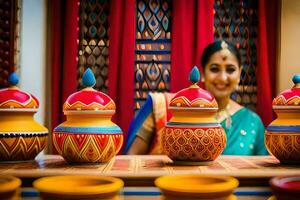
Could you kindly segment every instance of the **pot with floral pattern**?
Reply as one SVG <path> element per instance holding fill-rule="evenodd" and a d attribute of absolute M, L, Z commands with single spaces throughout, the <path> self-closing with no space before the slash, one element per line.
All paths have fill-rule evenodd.
<path fill-rule="evenodd" d="M 265 143 L 268 151 L 283 163 L 288 164 L 300 163 L 300 74 L 298 74 L 293 77 L 294 86 L 290 89 L 284 91 L 277 96 L 273 101 L 273 109 L 276 113 L 277 117 L 267 128 L 265 135 Z"/>
<path fill-rule="evenodd" d="M 68 162 L 75 163 L 103 163 L 107 162 L 119 152 L 123 143 L 123 135 L 121 129 L 110 120 L 115 111 L 116 107 L 114 101 L 107 95 L 92 88 L 96 82 L 94 75 L 90 69 L 88 68 L 85 72 L 82 79 L 83 84 L 86 88 L 80 91 L 76 92 L 69 96 L 63 106 L 63 110 L 67 120 L 55 128 L 53 132 L 53 143 L 56 149 Z"/>
<path fill-rule="evenodd" d="M 11 86 L 0 90 L 0 161 L 18 161 L 33 160 L 45 147 L 47 142 L 48 134 L 48 130 L 43 126 L 34 120 L 34 114 L 38 111 L 39 103 L 36 97 L 28 93 L 21 90 L 16 86 L 19 81 L 18 77 L 16 73 L 12 73 L 8 80 Z"/>
<path fill-rule="evenodd" d="M 200 79 L 200 74 L 197 67 L 194 67 L 190 74 L 190 80 L 193 84 L 189 87 L 178 92 L 170 101 L 169 108 L 173 114 L 173 117 L 167 122 L 162 137 L 162 148 L 165 154 L 169 156 L 175 163 L 179 164 L 202 165 L 210 164 L 213 161 L 221 154 L 225 147 L 226 143 L 226 135 L 224 130 L 220 124 L 216 121 L 215 117 L 218 107 L 216 100 L 209 92 L 200 88 L 197 83 Z"/>

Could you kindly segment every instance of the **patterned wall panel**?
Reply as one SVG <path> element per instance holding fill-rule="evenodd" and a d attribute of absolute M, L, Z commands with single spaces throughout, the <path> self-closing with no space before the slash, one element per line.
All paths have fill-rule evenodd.
<path fill-rule="evenodd" d="M 109 45 L 108 30 L 108 19 L 109 7 L 108 0 L 80 0 L 79 21 L 79 40 L 78 63 L 78 89 L 82 89 L 82 76 L 86 68 L 90 67 L 94 73 L 96 77 L 96 84 L 94 88 L 103 92 L 107 93 L 108 79 L 108 56 L 109 54 L 108 49 Z"/>
<path fill-rule="evenodd" d="M 170 64 L 171 42 L 171 0 L 137 0 L 137 16 L 136 20 L 137 26 L 136 51 L 135 70 L 135 110 L 139 109 L 147 98 L 149 92 L 154 91 L 164 92 L 170 90 Z"/>
<path fill-rule="evenodd" d="M 9 74 L 13 71 L 18 70 L 19 66 L 20 42 L 20 24 L 21 0 L 0 0 L 0 58 L 0 88 L 7 87 L 8 85 L 7 79 Z"/>
<path fill-rule="evenodd" d="M 256 69 L 257 65 L 256 54 L 256 45 L 258 20 L 257 16 L 257 0 L 215 0 L 214 9 L 214 35 L 215 39 L 224 39 L 236 45 L 240 50 L 242 61 L 242 73 L 239 87 L 235 93 L 231 97 L 239 103 L 244 105 L 253 110 L 255 110 L 257 98 L 256 93 L 257 89 L 256 76 Z"/>

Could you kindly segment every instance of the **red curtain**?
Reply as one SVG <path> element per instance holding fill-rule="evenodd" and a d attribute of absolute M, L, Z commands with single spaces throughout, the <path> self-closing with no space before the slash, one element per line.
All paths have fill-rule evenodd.
<path fill-rule="evenodd" d="M 53 0 L 49 2 L 51 23 L 51 70 L 51 118 L 52 120 L 51 125 L 53 130 L 56 126 L 63 121 L 62 106 L 68 96 L 72 93 L 76 91 L 77 87 L 77 60 L 78 42 L 77 44 L 78 36 L 78 19 L 79 0 L 64 0 L 66 1 L 58 0 Z"/>
<path fill-rule="evenodd" d="M 278 5 L 279 5 L 278 1 L 273 1 L 267 5 L 268 0 L 258 0 L 258 30 L 257 53 L 257 79 L 257 112 L 266 126 L 273 120 L 272 99 L 275 94 L 276 61 L 276 57 L 277 31 L 278 33 L 277 27 Z"/>
<path fill-rule="evenodd" d="M 267 37 L 268 57 L 269 64 L 270 68 L 270 80 L 271 84 L 273 87 L 271 89 L 272 97 L 274 97 L 277 95 L 276 92 L 276 73 L 278 65 L 277 64 L 277 53 L 278 35 L 279 28 L 278 23 L 279 25 L 280 1 L 278 0 L 272 0 L 272 2 L 268 1 L 267 8 L 265 8 L 266 15 L 266 19 L 267 23 L 266 22 Z"/>
<path fill-rule="evenodd" d="M 109 37 L 110 42 L 109 47 L 109 67 L 108 78 L 109 82 L 108 87 L 109 96 L 115 101 L 117 107 L 115 117 L 114 115 L 114 120 L 121 128 L 125 134 L 126 139 L 126 133 L 129 127 L 130 122 L 134 115 L 134 70 L 135 48 L 135 30 L 136 4 L 135 0 L 111 0 L 110 5 L 109 28 L 110 26 Z"/>
<path fill-rule="evenodd" d="M 171 91 L 176 92 L 190 85 L 188 79 L 191 68 L 195 65 L 201 70 L 200 61 L 202 52 L 205 46 L 210 43 L 214 41 L 213 30 L 214 19 L 213 12 L 214 0 L 188 0 L 184 1 L 180 0 L 173 0 L 172 21 L 172 31 L 171 76 Z"/>

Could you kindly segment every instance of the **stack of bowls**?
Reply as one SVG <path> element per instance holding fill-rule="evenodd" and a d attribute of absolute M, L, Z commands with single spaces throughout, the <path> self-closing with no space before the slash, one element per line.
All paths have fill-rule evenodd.
<path fill-rule="evenodd" d="M 212 175 L 189 174 L 191 175 L 169 175 L 160 177 L 155 180 L 155 185 L 161 190 L 163 195 L 163 199 L 170 200 L 176 200 L 183 199 L 188 200 L 203 199 L 208 200 L 212 199 L 233 200 L 238 199 L 233 194 L 233 190 L 238 187 L 238 180 L 234 178 L 226 176 Z"/>
<path fill-rule="evenodd" d="M 34 181 L 33 185 L 40 193 L 40 198 L 44 200 L 56 200 L 60 199 L 73 200 L 96 199 L 115 200 L 119 200 L 119 191 L 124 185 L 123 181 L 117 178 L 110 177 L 94 176 L 80 176 L 59 176 L 45 177 Z"/>

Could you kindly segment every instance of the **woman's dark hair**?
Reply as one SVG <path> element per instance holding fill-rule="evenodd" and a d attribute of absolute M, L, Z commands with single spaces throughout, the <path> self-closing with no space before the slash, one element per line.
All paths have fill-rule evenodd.
<path fill-rule="evenodd" d="M 222 40 L 220 41 L 216 41 L 212 43 L 211 43 L 207 46 L 205 48 L 202 54 L 201 60 L 202 68 L 204 69 L 205 66 L 208 62 L 210 58 L 214 53 L 219 51 L 223 49 L 222 46 L 222 42 L 226 42 L 227 46 L 227 48 L 232 54 L 236 56 L 238 62 L 239 68 L 241 65 L 241 59 L 239 51 L 234 45 L 226 41 L 222 41 Z"/>

